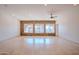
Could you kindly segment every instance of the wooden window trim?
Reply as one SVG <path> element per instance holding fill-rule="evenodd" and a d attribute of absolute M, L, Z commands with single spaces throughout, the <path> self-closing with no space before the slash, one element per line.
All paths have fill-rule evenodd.
<path fill-rule="evenodd" d="M 23 36 L 56 36 L 56 25 L 56 21 L 54 20 L 50 21 L 44 20 L 46 21 L 32 21 L 34 20 L 30 21 L 32 20 L 28 21 L 23 21 L 25 20 L 21 21 L 20 22 L 20 35 Z M 54 24 L 54 30 L 55 32 L 53 33 L 34 33 L 35 32 L 35 28 L 34 27 L 36 23 L 44 24 L 44 32 L 47 31 L 45 29 L 45 25 L 49 23 Z M 24 33 L 24 24 L 33 24 L 33 33 L 28 33 Z"/>

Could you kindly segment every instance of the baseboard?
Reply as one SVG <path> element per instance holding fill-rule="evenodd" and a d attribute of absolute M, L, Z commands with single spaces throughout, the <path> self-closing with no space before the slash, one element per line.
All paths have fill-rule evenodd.
<path fill-rule="evenodd" d="M 79 45 L 79 42 L 73 41 L 74 40 L 70 40 L 66 38 L 64 38 L 59 36 L 59 38 L 67 40 L 72 42 L 78 45 Z"/>
<path fill-rule="evenodd" d="M 20 36 L 18 35 L 11 37 L 7 39 L 1 40 L 0 43 L 4 43 L 2 42 L 15 38 Z"/>

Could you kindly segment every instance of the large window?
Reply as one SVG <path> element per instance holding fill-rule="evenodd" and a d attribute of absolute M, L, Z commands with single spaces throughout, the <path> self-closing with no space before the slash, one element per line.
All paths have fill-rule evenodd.
<path fill-rule="evenodd" d="M 56 33 L 56 28 L 55 23 L 57 22 L 53 21 L 21 21 L 20 25 L 21 23 L 21 35 L 55 35 Z"/>
<path fill-rule="evenodd" d="M 27 33 L 33 33 L 33 24 L 24 24 L 24 32 Z"/>
<path fill-rule="evenodd" d="M 46 29 L 46 33 L 54 33 L 54 24 L 46 24 L 45 29 Z"/>
<path fill-rule="evenodd" d="M 35 24 L 35 33 L 44 33 L 44 24 Z"/>

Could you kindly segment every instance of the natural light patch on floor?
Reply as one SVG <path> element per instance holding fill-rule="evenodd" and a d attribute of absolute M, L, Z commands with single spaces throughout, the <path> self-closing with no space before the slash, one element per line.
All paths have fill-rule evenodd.
<path fill-rule="evenodd" d="M 36 44 L 48 44 L 49 45 L 51 43 L 50 38 L 43 38 L 37 37 L 35 38 L 27 38 L 25 39 L 27 44 L 31 45 Z"/>

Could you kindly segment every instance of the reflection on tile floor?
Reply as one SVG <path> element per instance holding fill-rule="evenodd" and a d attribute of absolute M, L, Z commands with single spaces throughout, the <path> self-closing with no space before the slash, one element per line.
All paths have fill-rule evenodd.
<path fill-rule="evenodd" d="M 9 40 L 3 41 L 5 42 L 0 43 L 0 54 L 4 54 L 7 55 L 5 54 L 9 55 L 7 54 L 14 55 L 71 55 L 72 54 L 79 55 L 79 44 L 74 43 L 74 42 L 62 39 L 57 37 L 47 36 L 41 37 L 43 36 L 24 36 L 20 37 L 17 37 Z"/>
<path fill-rule="evenodd" d="M 37 37 L 39 38 L 25 38 L 26 41 L 25 42 L 29 44 L 27 45 L 39 44 L 50 44 L 51 43 L 49 38 L 41 38 Z"/>

